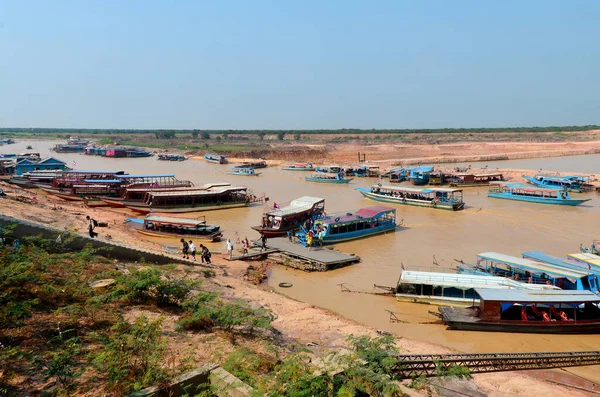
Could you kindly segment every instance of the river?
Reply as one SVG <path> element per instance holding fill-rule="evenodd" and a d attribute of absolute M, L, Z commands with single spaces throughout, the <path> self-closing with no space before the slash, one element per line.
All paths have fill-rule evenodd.
<path fill-rule="evenodd" d="M 357 255 L 362 259 L 359 264 L 325 273 L 308 273 L 283 267 L 272 268 L 268 282 L 274 289 L 293 298 L 330 310 L 355 321 L 408 338 L 436 343 L 461 352 L 511 352 L 596 350 L 600 344 L 600 335 L 540 335 L 466 332 L 446 330 L 443 325 L 430 323 L 437 319 L 427 312 L 438 310 L 435 306 L 397 302 L 390 297 L 342 292 L 339 285 L 344 283 L 356 290 L 373 291 L 373 284 L 395 286 L 403 263 L 406 269 L 427 268 L 433 270 L 452 268 L 454 258 L 474 263 L 477 253 L 494 251 L 516 256 L 525 251 L 538 250 L 561 257 L 578 251 L 581 243 L 588 245 L 598 236 L 597 227 L 600 220 L 600 194 L 590 193 L 579 195 L 592 200 L 577 207 L 554 206 L 487 198 L 485 187 L 465 189 L 466 210 L 454 212 L 398 205 L 397 220 L 403 224 L 396 232 L 337 245 L 336 249 Z M 324 197 L 328 213 L 351 210 L 378 204 L 362 197 L 354 188 L 370 186 L 374 179 L 357 178 L 347 185 L 332 185 L 304 182 L 307 173 L 287 171 L 275 166 L 259 170 L 263 174 L 257 178 L 228 175 L 229 166 L 210 164 L 203 161 L 165 162 L 155 158 L 115 159 L 77 154 L 58 154 L 48 151 L 56 142 L 29 141 L 0 147 L 0 153 L 22 152 L 28 143 L 44 157 L 52 155 L 79 169 L 123 170 L 132 173 L 175 173 L 179 179 L 188 179 L 199 185 L 210 182 L 227 182 L 248 187 L 257 195 L 265 193 L 272 202 L 283 203 L 304 195 Z M 594 173 L 600 169 L 600 154 L 484 163 L 477 166 L 570 172 Z M 221 225 L 226 237 L 234 241 L 245 236 L 253 240 L 259 235 L 249 227 L 259 223 L 263 207 L 257 207 L 204 213 L 210 223 Z M 568 369 L 589 379 L 600 380 L 594 367 Z M 387 310 L 395 312 L 404 323 L 390 323 Z M 278 287 L 279 282 L 290 282 L 294 287 L 283 289 Z"/>

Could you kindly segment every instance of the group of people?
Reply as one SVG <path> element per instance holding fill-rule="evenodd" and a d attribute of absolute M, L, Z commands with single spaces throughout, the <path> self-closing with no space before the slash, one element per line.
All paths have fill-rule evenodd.
<path fill-rule="evenodd" d="M 192 240 L 187 241 L 181 237 L 180 241 L 182 244 L 183 259 L 190 259 L 190 255 L 196 262 L 196 247 Z M 201 255 L 201 259 L 202 263 L 212 264 L 211 259 L 212 254 L 204 244 L 200 244 Z"/>

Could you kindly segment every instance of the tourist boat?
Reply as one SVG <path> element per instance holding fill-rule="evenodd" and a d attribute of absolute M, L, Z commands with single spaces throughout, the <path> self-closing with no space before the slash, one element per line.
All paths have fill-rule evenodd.
<path fill-rule="evenodd" d="M 598 281 L 595 275 L 583 269 L 572 269 L 513 256 L 492 252 L 477 254 L 477 265 L 462 264 L 458 266 L 458 273 L 488 275 L 508 277 L 521 281 L 525 281 L 533 283 L 553 285 L 560 287 L 561 289 L 576 290 L 589 290 L 595 293 L 600 293 Z"/>
<path fill-rule="evenodd" d="M 583 254 L 569 254 L 567 259 L 565 259 L 554 256 L 538 251 L 530 251 L 521 253 L 523 258 L 545 263 L 559 267 L 587 272 L 595 275 L 597 277 L 592 282 L 598 286 L 598 276 L 600 276 L 600 257 L 595 255 Z"/>
<path fill-rule="evenodd" d="M 502 173 L 483 173 L 479 174 L 467 173 L 454 173 L 449 175 L 449 185 L 456 187 L 469 187 L 486 186 L 493 182 L 500 182 L 505 181 L 504 177 Z"/>
<path fill-rule="evenodd" d="M 312 163 L 293 163 L 295 164 L 290 164 L 283 168 L 283 170 L 294 171 L 314 171 L 314 168 Z"/>
<path fill-rule="evenodd" d="M 267 161 L 261 160 L 258 161 L 244 162 L 236 166 L 237 167 L 241 168 L 246 167 L 251 167 L 255 169 L 258 169 L 265 168 L 268 166 L 266 162 Z"/>
<path fill-rule="evenodd" d="M 157 157 L 158 160 L 167 161 L 182 161 L 186 160 L 185 156 L 184 155 L 172 154 L 158 154 Z"/>
<path fill-rule="evenodd" d="M 346 172 L 347 175 L 351 175 L 357 177 L 377 177 L 380 175 L 379 168 L 378 166 L 359 166 L 361 167 L 357 167 L 349 169 L 349 172 Z"/>
<path fill-rule="evenodd" d="M 179 192 L 202 191 L 206 191 L 212 188 L 223 187 L 227 187 L 232 186 L 228 183 L 212 184 L 208 184 L 198 187 L 194 187 L 190 181 L 188 186 L 185 185 L 181 186 L 163 186 L 159 185 L 139 187 L 133 186 L 127 186 L 123 188 L 119 197 L 98 197 L 103 201 L 113 207 L 125 207 L 132 204 L 134 206 L 144 201 L 146 194 L 151 191 L 154 192 Z"/>
<path fill-rule="evenodd" d="M 532 177 L 524 175 L 523 176 L 529 183 L 539 187 L 556 188 L 562 189 L 565 188 L 569 191 L 577 193 L 581 193 L 596 190 L 596 187 L 590 183 L 590 178 L 585 176 L 573 175 L 563 176 L 543 174 L 537 174 Z"/>
<path fill-rule="evenodd" d="M 340 172 L 340 173 L 336 174 L 322 173 L 317 173 L 309 177 L 305 177 L 305 180 L 311 182 L 327 183 L 334 184 L 346 184 L 350 182 L 353 178 L 345 178 L 344 174 Z"/>
<path fill-rule="evenodd" d="M 410 173 L 410 169 L 403 168 L 399 167 L 401 168 L 396 168 L 389 171 L 387 174 L 390 183 L 399 183 L 404 181 L 407 180 L 408 176 Z"/>
<path fill-rule="evenodd" d="M 80 145 L 68 144 L 57 144 L 50 150 L 52 150 L 58 153 L 80 153 L 85 151 L 85 146 Z"/>
<path fill-rule="evenodd" d="M 220 231 L 220 226 L 207 225 L 204 215 L 199 219 L 190 219 L 171 217 L 165 217 L 153 215 L 147 215 L 145 219 L 129 218 L 125 218 L 127 223 L 141 234 L 156 237 L 172 237 L 190 239 L 194 240 L 199 239 L 213 242 L 220 241 L 222 234 Z"/>
<path fill-rule="evenodd" d="M 55 188 L 40 187 L 41 190 L 67 201 L 78 201 L 85 202 L 90 206 L 105 206 L 106 204 L 96 197 L 101 196 L 113 196 L 117 195 L 119 180 L 98 180 L 93 182 L 85 181 L 82 183 L 74 183 L 67 187 Z M 92 198 L 96 198 L 96 200 L 90 200 Z"/>
<path fill-rule="evenodd" d="M 420 188 L 387 186 L 373 185 L 370 189 L 360 188 L 356 188 L 362 195 L 373 200 L 382 202 L 423 207 L 456 211 L 464 209 L 463 194 L 462 189 L 438 188 Z"/>
<path fill-rule="evenodd" d="M 600 254 L 600 240 L 593 240 L 591 246 L 587 247 L 583 246 L 583 244 L 580 244 L 580 251 L 583 253 L 588 253 L 598 255 Z"/>
<path fill-rule="evenodd" d="M 410 169 L 410 172 L 408 178 L 412 184 L 417 185 L 425 185 L 429 182 L 430 174 L 434 168 L 433 166 L 418 166 Z"/>
<path fill-rule="evenodd" d="M 469 307 L 479 302 L 475 292 L 476 288 L 486 288 L 506 290 L 511 289 L 540 290 L 560 290 L 558 287 L 545 285 L 524 283 L 504 277 L 466 274 L 459 274 L 423 271 L 403 270 L 395 291 L 396 298 L 401 301 L 442 305 L 449 305 Z"/>
<path fill-rule="evenodd" d="M 73 184 L 92 183 L 99 180 L 115 180 L 120 175 L 126 175 L 124 171 L 92 170 L 72 170 L 68 171 L 63 171 L 53 179 L 52 184 L 50 187 L 54 189 L 69 189 Z M 41 187 L 49 187 L 46 185 L 36 183 L 36 186 Z"/>
<path fill-rule="evenodd" d="M 228 162 L 225 156 L 223 156 L 215 154 L 205 154 L 203 157 L 207 162 L 219 164 L 225 164 Z"/>
<path fill-rule="evenodd" d="M 467 308 L 440 306 L 438 309 L 444 322 L 450 329 L 472 331 L 559 334 L 591 334 L 600 333 L 600 297 L 589 291 L 535 291 L 515 289 L 505 290 L 477 288 L 476 293 L 479 298 L 479 304 L 473 307 Z"/>
<path fill-rule="evenodd" d="M 494 182 L 489 184 L 488 197 L 516 200 L 536 203 L 575 206 L 590 200 L 591 199 L 571 199 L 567 190 L 562 190 L 533 187 L 524 184 L 503 182 Z"/>
<path fill-rule="evenodd" d="M 285 236 L 288 232 L 298 230 L 300 226 L 310 219 L 317 220 L 324 212 L 324 198 L 304 196 L 296 199 L 288 203 L 279 205 L 275 204 L 273 208 L 268 210 L 263 214 L 260 226 L 253 226 L 252 228 L 268 238 L 275 237 Z"/>
<path fill-rule="evenodd" d="M 257 173 L 253 167 L 235 167 L 230 171 L 228 171 L 228 174 L 234 175 L 249 176 L 258 176 L 262 173 Z"/>
<path fill-rule="evenodd" d="M 571 254 L 567 254 L 567 261 L 575 264 L 588 271 L 597 275 L 600 274 L 600 258 L 597 254 L 587 253 L 575 253 Z"/>
<path fill-rule="evenodd" d="M 25 188 L 47 187 L 50 188 L 54 179 L 61 176 L 65 171 L 59 170 L 36 170 L 25 173 L 20 176 L 13 176 L 6 182 Z"/>
<path fill-rule="evenodd" d="M 343 168 L 339 166 L 334 165 L 332 166 L 322 166 L 315 168 L 315 172 L 322 173 L 335 173 L 335 174 L 339 173 L 343 173 L 345 172 Z"/>
<path fill-rule="evenodd" d="M 348 212 L 332 214 L 328 214 L 314 221 L 313 231 L 314 235 L 314 241 L 313 245 L 318 246 L 320 241 L 324 244 L 332 244 L 361 238 L 383 233 L 396 231 L 396 210 L 393 208 L 381 206 L 363 208 L 355 212 Z M 300 232 L 297 235 L 300 244 L 304 246 L 308 246 L 308 231 L 302 227 Z M 322 238 L 318 238 L 319 232 L 322 233 Z"/>
<path fill-rule="evenodd" d="M 185 191 L 148 191 L 145 195 L 143 201 L 138 203 L 132 204 L 127 203 L 126 207 L 136 212 L 146 214 L 152 212 L 177 213 L 182 213 L 245 207 L 249 205 L 250 197 L 246 187 L 233 187 L 229 186 L 223 187 L 218 186 L 202 190 L 197 189 Z"/>

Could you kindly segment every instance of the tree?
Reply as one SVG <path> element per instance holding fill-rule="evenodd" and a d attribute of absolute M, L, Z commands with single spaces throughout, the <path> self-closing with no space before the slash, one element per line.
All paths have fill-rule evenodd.
<path fill-rule="evenodd" d="M 194 140 L 198 138 L 199 133 L 197 131 L 193 131 L 191 134 L 191 136 Z"/>
<path fill-rule="evenodd" d="M 301 139 L 301 135 L 300 133 L 296 133 L 294 136 L 294 138 L 297 142 L 298 141 Z"/>
<path fill-rule="evenodd" d="M 209 140 L 211 138 L 209 132 L 207 131 L 202 131 L 201 134 L 202 139 L 207 140 Z"/>
<path fill-rule="evenodd" d="M 286 132 L 278 132 L 277 134 L 278 140 L 283 141 L 286 134 L 284 133 Z"/>
<path fill-rule="evenodd" d="M 228 132 L 224 132 L 223 135 L 223 139 L 228 139 L 229 132 L 228 134 Z"/>
<path fill-rule="evenodd" d="M 261 131 L 259 132 L 257 133 L 259 134 L 257 134 L 259 138 L 261 141 L 265 139 L 264 138 L 266 134 L 265 132 Z"/>

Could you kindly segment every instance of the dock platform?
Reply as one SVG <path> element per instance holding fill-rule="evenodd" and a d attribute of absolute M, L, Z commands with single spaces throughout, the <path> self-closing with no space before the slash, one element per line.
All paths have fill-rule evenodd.
<path fill-rule="evenodd" d="M 334 269 L 359 262 L 360 258 L 356 255 L 343 253 L 330 248 L 320 247 L 312 247 L 309 249 L 295 242 L 291 242 L 285 238 L 274 238 L 267 241 L 268 250 L 275 249 L 285 256 L 298 261 L 304 264 L 298 268 L 306 270 L 313 270 L 324 271 Z"/>
<path fill-rule="evenodd" d="M 232 256 L 231 258 L 227 257 L 225 259 L 229 261 L 244 260 L 250 259 L 254 259 L 261 256 L 270 254 L 278 252 L 280 252 L 280 250 L 275 248 L 270 248 L 266 250 L 262 251 L 261 251 L 256 248 L 252 249 L 252 247 L 247 254 L 244 254 L 236 256 Z"/>

